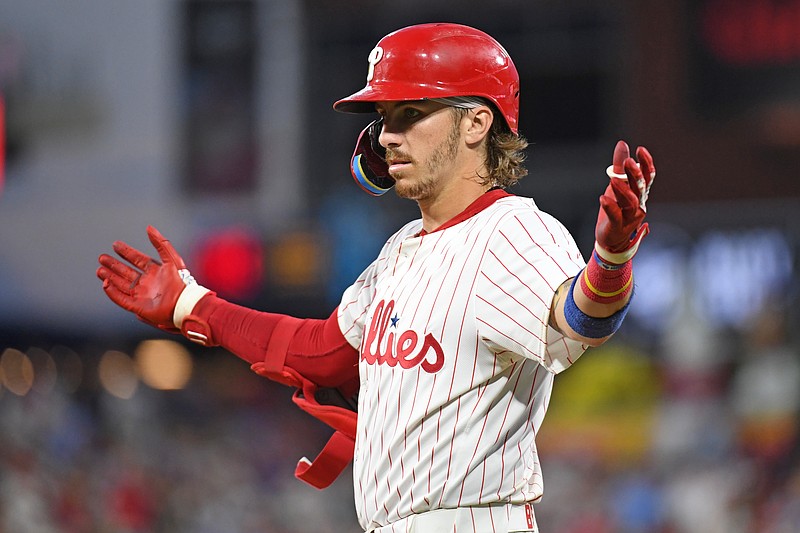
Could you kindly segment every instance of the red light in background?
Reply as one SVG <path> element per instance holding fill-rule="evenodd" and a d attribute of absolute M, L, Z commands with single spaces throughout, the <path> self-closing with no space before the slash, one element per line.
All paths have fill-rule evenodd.
<path fill-rule="evenodd" d="M 767 66 L 795 64 L 800 58 L 800 0 L 712 0 L 704 6 L 701 22 L 701 37 L 705 44 L 716 58 L 724 63 L 739 66 Z"/>
<path fill-rule="evenodd" d="M 246 298 L 252 296 L 262 288 L 264 274 L 264 251 L 261 239 L 250 230 L 243 228 L 233 228 L 212 233 L 198 244 L 192 267 L 193 274 L 200 284 L 216 292 L 222 297 L 237 298 Z"/>

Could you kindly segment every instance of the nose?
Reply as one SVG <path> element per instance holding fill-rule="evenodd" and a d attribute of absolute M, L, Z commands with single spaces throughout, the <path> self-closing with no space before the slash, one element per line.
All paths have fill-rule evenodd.
<path fill-rule="evenodd" d="M 378 137 L 378 141 L 381 146 L 385 148 L 393 148 L 399 146 L 401 142 L 400 130 L 388 120 L 384 119 L 382 123 Z"/>

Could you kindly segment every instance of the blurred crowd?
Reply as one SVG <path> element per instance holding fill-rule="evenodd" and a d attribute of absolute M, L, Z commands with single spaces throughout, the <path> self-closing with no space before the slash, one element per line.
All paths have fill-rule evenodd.
<path fill-rule="evenodd" d="M 631 335 L 588 354 L 573 368 L 557 378 L 548 422 L 543 426 L 543 459 L 546 489 L 540 512 L 546 531 L 564 533 L 787 533 L 800 531 L 800 447 L 797 442 L 800 417 L 800 352 L 787 310 L 769 305 L 743 330 L 717 329 L 692 312 L 683 313 L 661 336 Z"/>
<path fill-rule="evenodd" d="M 687 312 L 661 336 L 643 334 L 632 320 L 609 345 L 588 352 L 573 368 L 558 376 L 549 412 L 539 437 L 545 481 L 545 497 L 537 508 L 540 529 L 546 533 L 795 533 L 800 530 L 800 450 L 797 443 L 800 414 L 800 354 L 789 315 L 781 308 L 766 308 L 745 331 L 719 330 Z M 206 350 L 195 353 L 197 364 L 189 386 L 179 391 L 158 391 L 142 386 L 129 399 L 116 398 L 87 378 L 77 389 L 59 381 L 52 387 L 34 387 L 24 397 L 3 389 L 0 395 L 0 533 L 182 533 L 315 533 L 360 531 L 354 516 L 349 472 L 324 492 L 309 487 L 292 477 L 295 461 L 304 455 L 311 457 L 322 448 L 331 430 L 292 406 L 289 390 L 253 375 L 244 363 L 226 353 Z M 75 348 L 90 368 L 95 347 Z"/>
<path fill-rule="evenodd" d="M 289 389 L 269 382 L 250 372 L 248 366 L 229 354 L 200 353 L 190 385 L 179 391 L 156 391 L 141 385 L 130 399 L 117 398 L 88 379 L 76 391 L 63 384 L 17 396 L 4 389 L 0 401 L 0 532 L 5 533 L 223 533 L 281 533 L 357 531 L 349 480 L 342 478 L 325 493 L 309 487 L 292 477 L 296 461 L 305 454 L 312 458 L 323 446 L 329 434 L 324 425 L 299 411 L 291 402 Z M 100 347 L 83 347 L 87 364 L 84 373 L 88 377 L 92 356 Z"/>

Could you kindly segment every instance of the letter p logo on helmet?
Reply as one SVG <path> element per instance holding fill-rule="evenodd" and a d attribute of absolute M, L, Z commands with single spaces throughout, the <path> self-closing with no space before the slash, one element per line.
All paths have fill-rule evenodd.
<path fill-rule="evenodd" d="M 380 46 L 376 46 L 370 53 L 368 57 L 368 62 L 369 64 L 366 81 L 368 83 L 373 79 L 375 71 L 375 67 L 379 61 L 383 58 L 384 52 Z"/>

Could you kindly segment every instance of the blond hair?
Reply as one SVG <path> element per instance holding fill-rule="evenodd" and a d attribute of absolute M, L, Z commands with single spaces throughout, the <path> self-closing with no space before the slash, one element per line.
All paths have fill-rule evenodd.
<path fill-rule="evenodd" d="M 508 189 L 529 173 L 524 164 L 526 156 L 525 151 L 529 143 L 523 136 L 513 133 L 504 120 L 498 120 L 501 115 L 495 105 L 488 101 L 483 100 L 483 104 L 490 107 L 494 115 L 494 119 L 486 139 L 486 164 L 487 175 L 481 177 L 481 184 Z M 452 106 L 457 121 L 464 117 L 472 107 Z"/>

